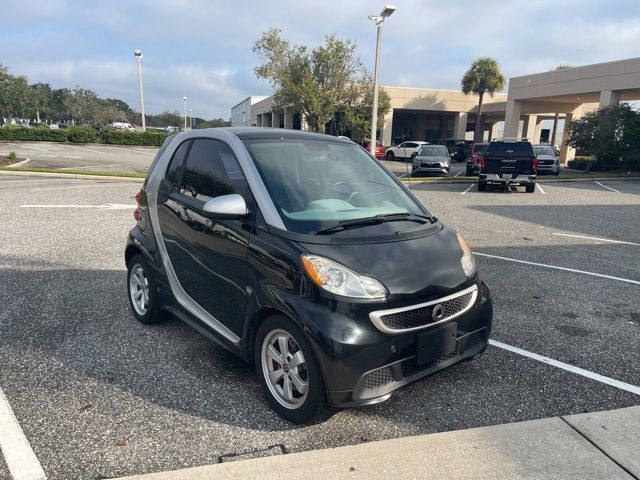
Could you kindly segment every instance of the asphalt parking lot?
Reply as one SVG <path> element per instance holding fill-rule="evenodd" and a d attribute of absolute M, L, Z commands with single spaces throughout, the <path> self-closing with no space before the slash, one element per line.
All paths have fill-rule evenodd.
<path fill-rule="evenodd" d="M 216 463 L 221 455 L 276 445 L 273 452 L 310 450 L 404 436 L 640 405 L 639 384 L 640 309 L 637 303 L 640 283 L 640 181 L 581 182 L 544 185 L 533 194 L 501 191 L 478 192 L 474 184 L 413 184 L 413 191 L 437 217 L 464 235 L 476 251 L 480 272 L 495 297 L 493 344 L 479 361 L 461 364 L 404 389 L 387 402 L 371 407 L 340 411 L 321 424 L 297 428 L 281 420 L 265 403 L 252 369 L 175 319 L 152 327 L 136 324 L 127 306 L 123 250 L 126 233 L 133 225 L 134 196 L 140 185 L 136 183 L 0 175 L 0 366 L 0 387 L 49 479 L 97 479 Z M 11 478 L 0 455 L 0 478 Z"/>

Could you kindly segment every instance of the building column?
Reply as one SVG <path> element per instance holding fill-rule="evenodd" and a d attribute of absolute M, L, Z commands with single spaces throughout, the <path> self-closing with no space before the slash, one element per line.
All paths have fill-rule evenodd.
<path fill-rule="evenodd" d="M 257 114 L 256 121 L 257 128 L 258 127 L 262 127 L 263 125 L 263 114 Z"/>
<path fill-rule="evenodd" d="M 284 128 L 287 129 L 293 129 L 293 119 L 294 113 L 292 109 L 287 107 L 284 111 Z"/>
<path fill-rule="evenodd" d="M 393 109 L 389 109 L 389 111 L 384 117 L 383 122 L 381 126 L 381 141 L 382 145 L 386 146 L 390 146 L 392 143 L 393 114 Z"/>
<path fill-rule="evenodd" d="M 574 160 L 575 156 L 575 149 L 567 145 L 566 143 L 568 139 L 569 129 L 569 125 L 573 120 L 577 120 L 582 117 L 582 106 L 580 105 L 570 113 L 566 113 L 564 127 L 562 137 L 562 143 L 560 147 L 560 163 L 566 166 L 568 161 Z"/>
<path fill-rule="evenodd" d="M 454 119 L 454 139 L 466 139 L 466 131 L 468 119 L 468 113 L 464 112 L 460 112 Z"/>
<path fill-rule="evenodd" d="M 539 144 L 541 139 L 542 127 L 543 118 L 538 118 L 536 122 L 535 123 L 534 135 L 533 140 L 534 144 Z"/>
<path fill-rule="evenodd" d="M 301 115 L 301 121 L 300 130 L 304 131 L 308 131 L 309 129 L 308 123 L 306 117 L 306 115 L 302 114 Z"/>
<path fill-rule="evenodd" d="M 528 138 L 532 143 L 536 143 L 535 138 L 535 133 L 537 122 L 537 115 L 525 115 L 524 120 L 522 134 L 522 138 Z"/>
<path fill-rule="evenodd" d="M 556 140 L 557 134 L 557 130 L 559 118 L 559 114 L 555 113 L 552 130 L 551 133 L 550 141 L 551 145 L 557 145 L 557 138 Z"/>
<path fill-rule="evenodd" d="M 618 105 L 620 101 L 620 93 L 615 91 L 602 91 L 600 94 L 600 100 L 599 104 L 600 108 L 614 106 Z"/>
<path fill-rule="evenodd" d="M 497 138 L 499 133 L 498 126 L 499 122 L 495 121 L 491 122 L 490 127 L 488 141 L 490 141 L 495 138 Z"/>
<path fill-rule="evenodd" d="M 505 120 L 505 124 L 504 128 L 503 137 L 510 138 L 514 138 L 518 136 L 519 125 L 521 113 L 522 108 L 521 101 L 515 100 L 508 100 L 506 109 Z"/>

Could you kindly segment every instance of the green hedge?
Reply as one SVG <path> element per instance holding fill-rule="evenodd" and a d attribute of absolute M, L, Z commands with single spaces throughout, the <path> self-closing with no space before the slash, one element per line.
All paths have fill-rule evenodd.
<path fill-rule="evenodd" d="M 109 130 L 105 130 L 100 133 L 100 139 L 101 143 L 109 144 L 130 145 L 161 146 L 168 135 L 162 132 L 152 131 L 140 132 Z"/>
<path fill-rule="evenodd" d="M 28 128 L 17 126 L 0 127 L 0 141 L 38 141 L 84 143 L 97 143 L 127 145 L 156 146 L 161 146 L 168 135 L 162 132 L 152 131 L 140 132 L 108 130 L 99 131 L 89 126 L 75 126 L 63 129 L 51 130 L 46 127 Z"/>

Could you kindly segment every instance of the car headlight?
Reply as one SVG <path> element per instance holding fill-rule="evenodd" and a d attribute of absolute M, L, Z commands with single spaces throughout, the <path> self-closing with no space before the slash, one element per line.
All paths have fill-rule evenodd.
<path fill-rule="evenodd" d="M 374 299 L 386 297 L 386 289 L 379 281 L 373 278 L 360 275 L 338 263 L 320 256 L 306 254 L 301 257 L 305 270 L 313 282 L 318 286 L 332 293 L 348 297 Z"/>
<path fill-rule="evenodd" d="M 459 234 L 457 234 L 457 237 L 463 252 L 463 255 L 460 261 L 464 272 L 469 278 L 475 273 L 476 269 L 476 264 L 474 255 L 471 248 L 464 238 Z"/>

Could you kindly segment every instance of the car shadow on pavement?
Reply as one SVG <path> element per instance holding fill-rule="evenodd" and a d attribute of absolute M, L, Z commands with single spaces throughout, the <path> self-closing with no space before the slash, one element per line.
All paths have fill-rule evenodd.
<path fill-rule="evenodd" d="M 69 376 L 88 376 L 102 383 L 110 384 L 135 396 L 173 410 L 215 421 L 248 428 L 274 431 L 295 428 L 272 411 L 264 398 L 253 368 L 230 352 L 210 341 L 172 316 L 160 324 L 148 326 L 138 323 L 130 312 L 127 299 L 125 271 L 103 270 L 18 270 L 4 268 L 0 272 L 3 288 L 0 294 L 0 328 L 1 348 L 6 347 L 18 352 L 36 352 L 45 361 L 51 361 L 69 372 Z M 61 385 L 52 386 L 53 390 L 67 389 L 65 376 L 60 376 Z"/>

